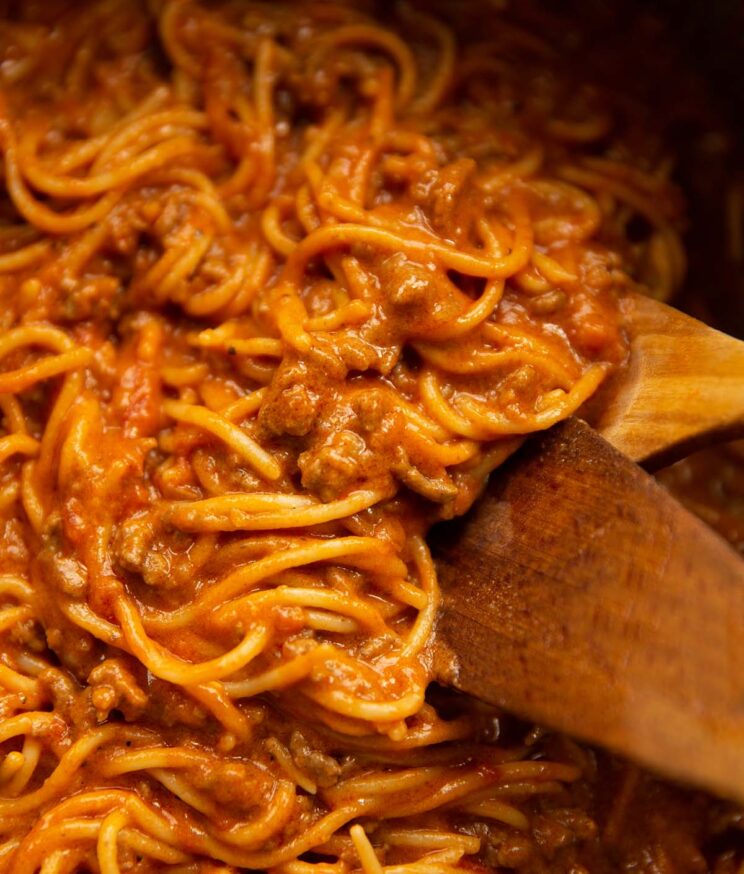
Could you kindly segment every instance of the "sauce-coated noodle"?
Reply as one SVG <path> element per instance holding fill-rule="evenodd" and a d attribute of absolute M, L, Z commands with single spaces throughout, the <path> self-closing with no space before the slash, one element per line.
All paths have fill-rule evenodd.
<path fill-rule="evenodd" d="M 539 74 L 550 45 L 507 23 L 463 49 L 451 25 L 414 5 L 375 20 L 360 4 L 90 0 L 76 2 L 14 3 L 1 27 L 0 145 L 5 184 L 0 200 L 0 512 L 4 538 L 0 554 L 0 870 L 10 872 L 230 871 L 243 868 L 298 874 L 449 872 L 539 863 L 542 820 L 579 840 L 586 822 L 535 811 L 534 799 L 563 795 L 589 762 L 578 746 L 496 738 L 493 710 L 430 690 L 430 649 L 439 603 L 436 575 L 423 537 L 432 521 L 464 513 L 488 476 L 528 435 L 575 413 L 626 355 L 621 313 L 622 290 L 645 278 L 660 297 L 669 295 L 683 273 L 674 194 L 660 167 L 632 167 L 603 146 L 613 121 L 589 90 L 566 94 Z M 636 216 L 652 225 L 648 244 L 629 244 L 626 228 Z"/>

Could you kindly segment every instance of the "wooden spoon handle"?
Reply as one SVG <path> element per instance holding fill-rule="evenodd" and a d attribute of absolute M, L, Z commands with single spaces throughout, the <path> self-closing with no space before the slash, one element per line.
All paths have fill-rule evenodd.
<path fill-rule="evenodd" d="M 744 437 L 744 342 L 725 335 L 674 309 L 644 296 L 628 295 L 624 305 L 631 346 L 629 363 L 604 387 L 592 409 L 599 410 L 599 416 L 589 417 L 597 431 L 627 456 L 648 467 L 656 468 L 685 456 L 695 449 L 714 441 Z"/>
<path fill-rule="evenodd" d="M 724 541 L 679 505 L 653 479 L 578 420 L 571 420 L 529 442 L 464 519 L 436 527 L 430 539 L 442 584 L 445 609 L 439 626 L 436 664 L 441 681 L 516 714 L 615 750 L 662 773 L 744 801 L 744 562 Z"/>

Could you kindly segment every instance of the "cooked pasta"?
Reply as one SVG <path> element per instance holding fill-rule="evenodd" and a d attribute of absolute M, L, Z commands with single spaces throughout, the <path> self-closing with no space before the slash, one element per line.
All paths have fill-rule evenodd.
<path fill-rule="evenodd" d="M 637 165 L 609 140 L 613 117 L 594 91 L 544 77 L 552 62 L 550 44 L 498 17 L 480 39 L 463 46 L 452 18 L 415 3 L 378 16 L 367 4 L 89 0 L 73 2 L 11 3 L 1 29 L 0 145 L 5 183 L 0 202 L 0 511 L 4 534 L 0 557 L 0 869 L 11 873 L 267 870 L 289 874 L 413 874 L 541 865 L 539 828 L 564 829 L 566 847 L 594 836 L 589 816 L 577 813 L 570 822 L 542 799 L 563 798 L 589 767 L 590 755 L 561 738 L 499 738 L 492 709 L 429 689 L 439 595 L 425 536 L 431 523 L 466 512 L 487 478 L 529 435 L 577 412 L 626 356 L 621 294 L 639 283 L 666 299 L 684 275 L 678 199 L 665 163 Z M 634 220 L 651 227 L 643 243 L 630 242 Z"/>

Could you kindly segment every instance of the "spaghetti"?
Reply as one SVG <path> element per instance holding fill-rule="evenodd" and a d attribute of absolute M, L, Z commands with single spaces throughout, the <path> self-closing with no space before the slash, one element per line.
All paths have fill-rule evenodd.
<path fill-rule="evenodd" d="M 456 697 L 441 705 L 430 685 L 430 648 L 439 605 L 436 575 L 423 537 L 432 521 L 464 513 L 489 475 L 528 435 L 576 412 L 624 357 L 621 291 L 641 281 L 666 298 L 684 273 L 676 200 L 664 163 L 641 169 L 601 148 L 613 121 L 589 89 L 572 99 L 538 76 L 551 48 L 534 36 L 507 24 L 464 51 L 447 21 L 407 6 L 384 24 L 357 4 L 92 0 L 72 2 L 21 3 L 2 25 L 0 140 L 5 186 L 0 203 L 0 511 L 4 534 L 0 557 L 0 869 L 10 873 L 267 870 L 291 874 L 405 874 L 522 866 L 538 844 L 534 813 L 541 797 L 562 798 L 585 768 L 587 754 L 560 741 L 496 742 L 493 711 Z M 628 226 L 640 216 L 652 229 L 644 244 L 630 244 Z M 588 826 L 580 817 L 564 829 L 578 843 Z"/>

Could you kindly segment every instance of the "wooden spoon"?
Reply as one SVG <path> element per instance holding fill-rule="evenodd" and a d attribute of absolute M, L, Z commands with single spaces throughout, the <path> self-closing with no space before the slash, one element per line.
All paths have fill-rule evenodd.
<path fill-rule="evenodd" d="M 571 420 L 533 439 L 493 479 L 485 493 L 467 517 L 435 527 L 430 538 L 443 590 L 444 608 L 437 631 L 435 666 L 440 681 L 529 719 L 617 751 L 665 775 L 744 801 L 744 561 L 715 533 L 681 506 L 645 472 L 580 420 Z M 630 368 L 617 378 L 597 423 L 611 440 L 637 460 L 657 460 L 719 436 L 740 436 L 744 419 L 744 345 L 660 304 L 635 298 L 629 305 L 632 351 Z"/>
<path fill-rule="evenodd" d="M 603 388 L 593 405 L 592 424 L 609 442 L 629 457 L 648 467 L 659 468 L 711 442 L 744 436 L 744 343 L 713 329 L 673 308 L 638 294 L 630 294 L 624 301 L 626 325 L 631 343 L 629 362 Z"/>

